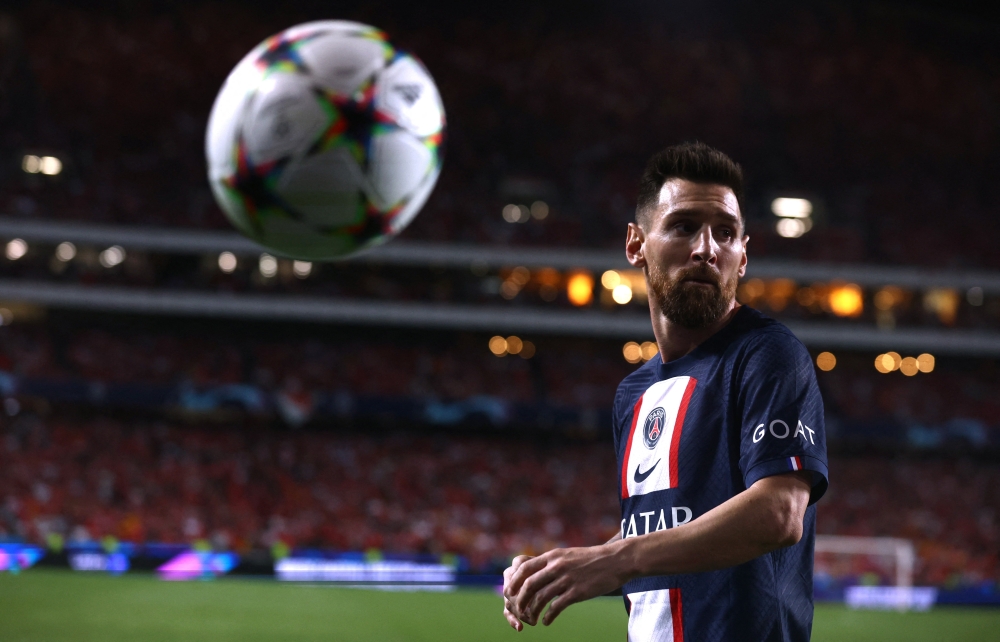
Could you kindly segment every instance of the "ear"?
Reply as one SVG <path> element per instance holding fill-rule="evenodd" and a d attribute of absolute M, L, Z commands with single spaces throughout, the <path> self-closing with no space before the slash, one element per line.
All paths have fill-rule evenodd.
<path fill-rule="evenodd" d="M 646 261 L 644 255 L 644 245 L 645 237 L 642 228 L 634 222 L 630 222 L 628 225 L 625 250 L 627 259 L 632 266 L 641 269 L 646 266 Z"/>
<path fill-rule="evenodd" d="M 742 240 L 743 250 L 741 258 L 740 265 L 738 272 L 739 279 L 745 275 L 748 259 L 747 258 L 746 247 L 749 241 L 749 236 L 745 234 Z"/>

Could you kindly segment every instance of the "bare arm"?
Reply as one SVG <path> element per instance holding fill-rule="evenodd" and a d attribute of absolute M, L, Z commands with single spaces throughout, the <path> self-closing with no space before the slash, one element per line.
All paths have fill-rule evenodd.
<path fill-rule="evenodd" d="M 750 488 L 684 526 L 651 533 L 647 536 L 631 538 L 618 545 L 616 555 L 626 570 L 625 582 L 636 577 L 710 571 L 735 566 L 777 549 L 796 544 L 802 537 L 804 515 L 811 494 L 808 473 L 792 473 L 763 478 Z"/>
<path fill-rule="evenodd" d="M 686 525 L 623 540 L 615 539 L 601 546 L 553 550 L 537 557 L 524 560 L 511 572 L 504 591 L 510 615 L 534 626 L 545 605 L 552 601 L 543 621 L 547 626 L 568 605 L 606 593 L 637 577 L 711 571 L 742 564 L 770 551 L 797 543 L 801 539 L 804 515 L 810 495 L 810 481 L 807 473 L 790 473 L 761 479 L 748 489 Z"/>

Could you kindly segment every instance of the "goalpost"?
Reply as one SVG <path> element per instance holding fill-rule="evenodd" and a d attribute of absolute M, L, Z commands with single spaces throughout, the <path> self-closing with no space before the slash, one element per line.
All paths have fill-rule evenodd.
<path fill-rule="evenodd" d="M 913 586 L 916 557 L 915 547 L 912 541 L 900 538 L 817 535 L 815 543 L 816 563 L 817 569 L 828 565 L 829 556 L 862 556 L 870 560 L 891 561 L 894 567 L 894 573 L 884 575 L 894 575 L 895 581 L 892 586 L 850 586 L 845 589 L 845 603 L 851 608 L 864 608 L 904 610 L 928 610 L 936 600 L 937 592 L 934 588 Z M 878 563 L 879 570 L 885 570 L 885 564 Z M 854 570 L 849 563 L 848 576 Z M 872 565 L 861 563 L 870 569 Z M 830 567 L 837 567 L 835 561 Z"/>
<path fill-rule="evenodd" d="M 886 557 L 893 557 L 895 564 L 895 586 L 902 587 L 912 587 L 916 555 L 912 541 L 900 538 L 882 537 L 869 537 L 822 535 L 817 535 L 815 542 L 815 554 L 826 553 L 848 555 L 860 555 Z"/>

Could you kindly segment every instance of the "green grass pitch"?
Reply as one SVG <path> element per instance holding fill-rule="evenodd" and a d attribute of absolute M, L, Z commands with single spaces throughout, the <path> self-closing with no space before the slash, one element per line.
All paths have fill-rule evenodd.
<path fill-rule="evenodd" d="M 551 628 L 540 627 L 517 634 L 502 621 L 500 597 L 488 590 L 466 590 L 447 593 L 406 593 L 296 585 L 272 581 L 234 578 L 211 582 L 163 582 L 142 574 L 117 577 L 35 569 L 15 576 L 0 573 L 0 642 L 131 641 L 181 640 L 188 642 L 315 640 L 344 642 L 544 640 L 625 640 L 626 617 L 620 598 L 603 598 L 569 608 Z M 819 642 L 846 641 L 865 642 L 905 640 L 913 642 L 999 639 L 1000 610 L 943 608 L 922 614 L 908 614 L 850 611 L 842 607 L 823 605 L 817 607 L 813 639 Z"/>

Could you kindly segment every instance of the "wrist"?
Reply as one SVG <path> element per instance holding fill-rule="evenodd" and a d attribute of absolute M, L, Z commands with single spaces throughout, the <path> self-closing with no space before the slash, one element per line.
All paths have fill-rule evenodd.
<path fill-rule="evenodd" d="M 618 569 L 618 579 L 622 585 L 634 579 L 643 575 L 642 568 L 640 568 L 639 560 L 641 557 L 638 553 L 639 538 L 627 538 L 607 545 L 611 548 L 610 553 L 614 561 L 615 568 Z"/>

